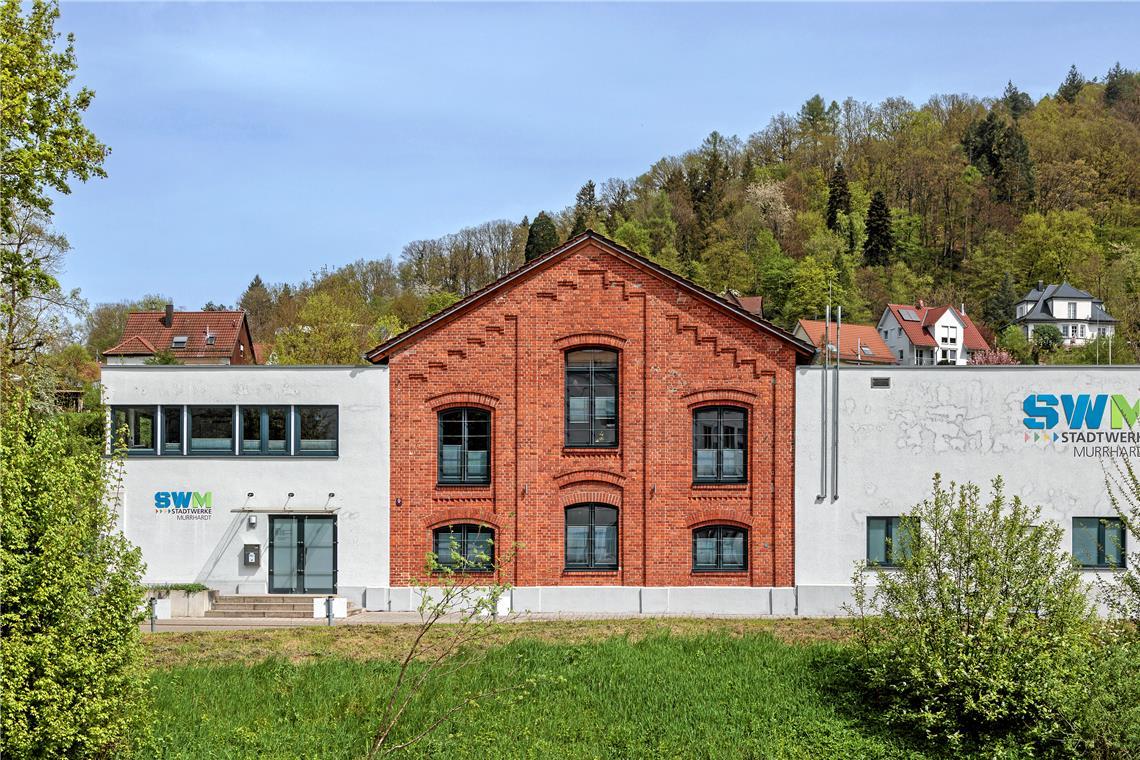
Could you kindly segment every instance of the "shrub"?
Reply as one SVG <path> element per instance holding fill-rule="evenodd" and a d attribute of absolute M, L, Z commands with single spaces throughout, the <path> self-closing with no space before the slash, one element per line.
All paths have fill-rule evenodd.
<path fill-rule="evenodd" d="M 42 416 L 31 412 L 25 398 L 4 398 L 0 437 L 0 484 L 3 494 L 0 588 L 3 605 L 0 630 L 3 756 L 17 758 L 123 756 L 138 732 L 146 729 L 145 676 L 142 663 L 138 624 L 142 593 L 140 556 L 114 527 L 115 514 L 108 496 L 116 463 L 103 458 L 102 444 L 68 423 L 67 415 Z"/>
<path fill-rule="evenodd" d="M 1038 524 L 1040 510 L 1003 496 L 1001 479 L 994 480 L 991 498 L 983 504 L 976 484 L 945 487 L 935 475 L 932 497 L 913 508 L 903 525 L 914 538 L 895 570 L 872 570 L 861 566 L 854 574 L 856 625 L 855 666 L 868 695 L 889 725 L 907 727 L 958 752 L 981 746 L 1019 747 L 1061 752 L 1071 735 L 1071 712 L 1087 686 L 1091 651 L 1094 645 L 1092 612 L 1070 559 L 1061 550 L 1062 529 L 1052 523 Z"/>

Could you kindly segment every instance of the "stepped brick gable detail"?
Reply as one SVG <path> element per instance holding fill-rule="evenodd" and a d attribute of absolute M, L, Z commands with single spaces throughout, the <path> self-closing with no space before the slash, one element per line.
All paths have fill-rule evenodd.
<path fill-rule="evenodd" d="M 703 294 L 600 236 L 588 232 L 370 353 L 371 360 L 389 364 L 391 393 L 391 584 L 401 587 L 421 575 L 435 526 L 476 521 L 495 527 L 496 555 L 515 554 L 504 579 L 517 586 L 566 585 L 694 586 L 699 585 L 793 586 L 793 430 L 795 365 L 810 360 L 811 347 L 708 294 Z M 618 352 L 618 447 L 570 449 L 564 446 L 564 352 L 579 347 L 604 347 Z M 726 404 L 748 410 L 746 483 L 701 486 L 693 483 L 692 424 L 694 408 Z M 438 411 L 461 405 L 491 411 L 490 484 L 441 485 L 437 483 Z M 565 570 L 565 507 L 584 502 L 612 505 L 619 509 L 619 567 L 615 572 Z M 692 529 L 709 523 L 747 527 L 747 569 L 742 572 L 692 572 Z"/>

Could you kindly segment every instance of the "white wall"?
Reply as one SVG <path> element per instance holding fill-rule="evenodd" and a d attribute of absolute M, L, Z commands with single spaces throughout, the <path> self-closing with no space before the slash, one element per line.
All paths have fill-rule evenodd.
<path fill-rule="evenodd" d="M 1076 456 L 1084 444 L 1034 442 L 1024 422 L 1023 401 L 1028 394 L 1123 394 L 1133 402 L 1140 398 L 1140 367 L 967 367 L 844 367 L 840 372 L 839 499 L 817 502 L 820 482 L 820 368 L 804 367 L 798 369 L 796 395 L 796 575 L 799 614 L 836 614 L 849 595 L 853 567 L 866 556 L 866 517 L 900 515 L 929 495 L 933 473 L 941 471 L 944 480 L 973 481 L 987 490 L 990 479 L 1002 475 L 1006 493 L 1043 508 L 1043 518 L 1057 521 L 1065 531 L 1064 549 L 1071 549 L 1072 517 L 1113 515 L 1105 490 L 1102 458 Z M 872 377 L 890 378 L 890 389 L 871 388 Z M 1135 444 L 1126 454 L 1140 458 L 1140 445 Z M 1055 432 L 1067 432 L 1064 414 Z M 1109 430 L 1108 411 L 1100 429 Z"/>
<path fill-rule="evenodd" d="M 156 456 L 127 458 L 121 490 L 120 521 L 127 538 L 142 549 L 148 583 L 202 582 L 225 593 L 266 593 L 268 576 L 268 529 L 270 513 L 334 510 L 338 531 L 338 591 L 360 601 L 366 588 L 387 588 L 389 576 L 389 395 L 387 367 L 167 366 L 105 367 L 101 378 L 108 405 L 215 404 L 337 405 L 339 409 L 339 454 L 335 457 Z M 187 520 L 155 507 L 154 494 L 161 491 L 210 491 L 213 505 L 208 519 Z M 262 554 L 259 568 L 245 568 L 241 556 L 243 544 L 260 544 Z M 256 528 L 247 526 L 250 515 L 256 516 Z"/>

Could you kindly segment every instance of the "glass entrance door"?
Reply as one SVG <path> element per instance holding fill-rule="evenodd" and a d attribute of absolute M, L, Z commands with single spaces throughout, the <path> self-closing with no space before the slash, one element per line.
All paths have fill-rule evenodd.
<path fill-rule="evenodd" d="M 270 516 L 269 568 L 269 593 L 336 593 L 336 527 L 335 516 Z"/>

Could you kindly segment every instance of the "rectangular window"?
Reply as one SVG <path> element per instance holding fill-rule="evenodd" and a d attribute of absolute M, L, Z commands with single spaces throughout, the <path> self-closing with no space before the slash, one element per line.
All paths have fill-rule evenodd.
<path fill-rule="evenodd" d="M 443 411 L 439 415 L 439 445 L 438 482 L 442 484 L 485 484 L 490 482 L 489 459 L 490 427 L 490 411 L 474 408 L 458 408 Z"/>
<path fill-rule="evenodd" d="M 226 406 L 195 406 L 189 408 L 190 424 L 190 440 L 189 453 L 194 454 L 230 455 L 234 453 L 234 432 L 235 418 L 234 407 Z"/>
<path fill-rule="evenodd" d="M 565 387 L 566 400 L 565 417 L 565 445 L 569 447 L 612 447 L 617 445 L 617 397 L 618 381 L 617 352 L 601 349 L 585 349 L 566 352 Z"/>
<path fill-rule="evenodd" d="M 746 410 L 733 407 L 707 407 L 693 411 L 693 480 L 698 483 L 716 483 L 720 482 L 735 483 L 744 482 L 746 478 Z"/>
<path fill-rule="evenodd" d="M 571 570 L 616 570 L 618 565 L 617 509 L 606 505 L 583 504 L 567 508 L 565 541 L 566 553 L 566 569 Z"/>
<path fill-rule="evenodd" d="M 298 406 L 295 410 L 296 447 L 295 453 L 299 455 L 324 456 L 335 456 L 338 452 L 338 406 Z"/>
<path fill-rule="evenodd" d="M 248 455 L 283 455 L 288 453 L 287 419 L 288 421 L 287 407 L 272 406 L 242 406 L 241 411 L 242 437 L 241 453 Z"/>
<path fill-rule="evenodd" d="M 742 571 L 746 569 L 746 530 L 732 526 L 710 526 L 693 530 L 693 570 L 699 572 L 706 571 Z"/>
<path fill-rule="evenodd" d="M 1078 336 L 1081 338 L 1086 338 L 1086 325 L 1082 323 L 1079 326 L 1080 335 Z"/>
<path fill-rule="evenodd" d="M 1115 517 L 1074 517 L 1073 522 L 1073 556 L 1079 565 L 1086 568 L 1124 568 L 1126 555 L 1125 533 L 1122 521 Z"/>
<path fill-rule="evenodd" d="M 120 406 L 112 408 L 111 427 L 112 450 L 125 447 L 127 454 L 155 454 L 157 430 L 156 428 L 157 410 L 155 406 Z"/>
<path fill-rule="evenodd" d="M 1068 318 L 1073 319 L 1077 319 L 1077 304 L 1074 302 L 1069 302 L 1067 305 Z"/>
<path fill-rule="evenodd" d="M 872 566 L 889 567 L 896 566 L 911 555 L 913 548 L 912 528 L 905 517 L 895 516 L 891 517 L 867 517 L 867 563 Z"/>
<path fill-rule="evenodd" d="M 179 406 L 162 406 L 162 413 L 163 426 L 162 435 L 162 454 L 167 455 L 180 455 L 183 451 L 182 428 L 183 408 Z"/>

